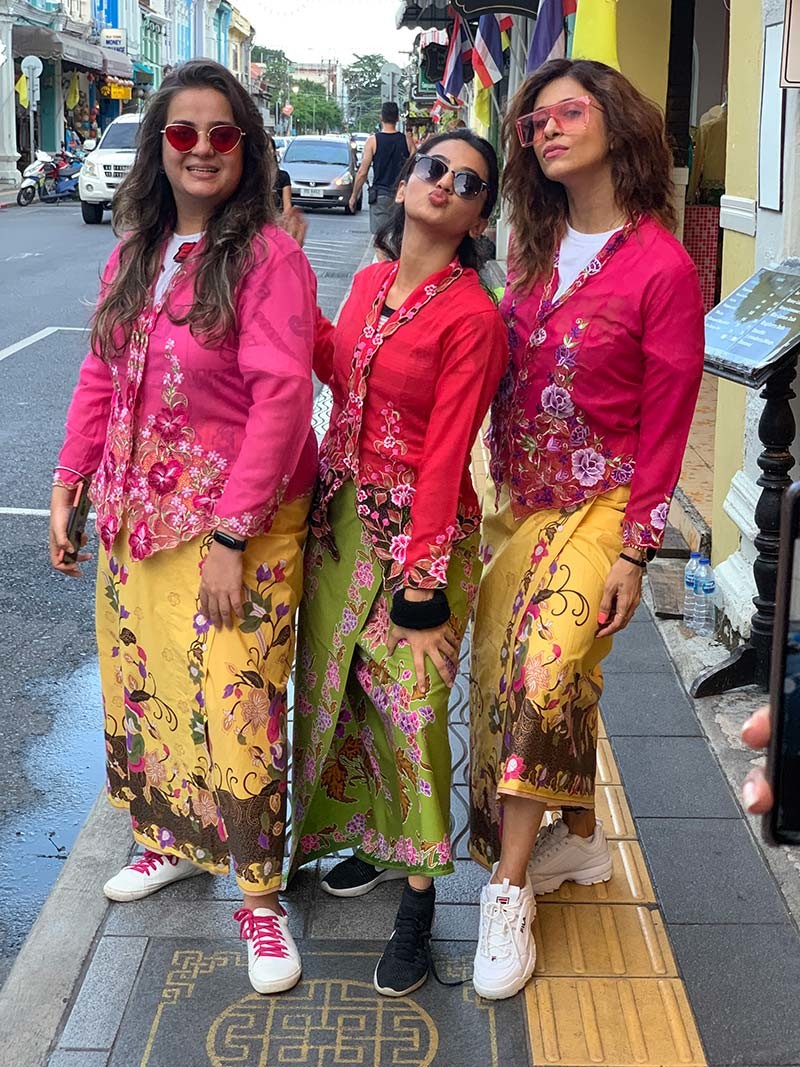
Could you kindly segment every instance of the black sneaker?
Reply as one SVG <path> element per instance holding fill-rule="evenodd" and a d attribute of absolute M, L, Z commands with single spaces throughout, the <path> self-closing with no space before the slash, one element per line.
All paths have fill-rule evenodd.
<path fill-rule="evenodd" d="M 354 855 L 336 865 L 321 881 L 321 888 L 330 895 L 338 897 L 357 897 L 365 894 L 382 882 L 397 879 L 407 878 L 404 870 L 384 869 L 374 866 Z"/>
<path fill-rule="evenodd" d="M 425 983 L 432 965 L 430 950 L 431 929 L 434 915 L 435 889 L 433 885 L 426 891 L 416 891 L 406 884 L 397 914 L 394 930 L 375 971 L 374 978 L 375 989 L 384 996 L 401 997 L 414 991 Z"/>

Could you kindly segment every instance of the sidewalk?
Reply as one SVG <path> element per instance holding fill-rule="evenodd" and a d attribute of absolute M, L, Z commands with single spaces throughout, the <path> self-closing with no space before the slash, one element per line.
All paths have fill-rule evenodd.
<path fill-rule="evenodd" d="M 1 209 L 18 206 L 16 201 L 18 190 L 10 190 L 2 188 L 4 189 L 0 189 L 0 211 Z"/>
<path fill-rule="evenodd" d="M 239 899 L 233 881 L 195 878 L 138 903 L 104 906 L 93 949 L 49 1061 L 50 1067 L 197 1067 L 204 1065 L 344 1064 L 521 1067 L 530 1063 L 561 1065 L 789 1065 L 800 1064 L 800 1021 L 796 1009 L 800 975 L 800 939 L 780 894 L 711 750 L 649 613 L 643 608 L 608 660 L 597 799 L 614 851 L 615 877 L 608 885 L 589 888 L 568 886 L 540 901 L 536 933 L 540 955 L 535 978 L 524 995 L 496 1004 L 477 1001 L 470 985 L 446 989 L 432 980 L 413 996 L 390 1002 L 374 993 L 370 976 L 392 924 L 400 888 L 390 882 L 358 901 L 336 900 L 319 891 L 319 875 L 331 859 L 302 872 L 285 901 L 304 960 L 304 980 L 292 993 L 269 999 L 254 994 L 247 981 L 246 956 L 230 917 Z M 445 978 L 469 978 L 483 873 L 467 857 L 468 689 L 463 671 L 452 694 L 456 874 L 441 882 L 433 951 Z M 97 907 L 104 869 L 82 870 L 83 893 L 74 896 L 60 923 L 81 923 L 84 910 Z M 127 821 L 117 813 L 103 812 L 105 847 L 125 852 Z M 46 987 L 27 991 L 27 1002 L 49 996 Z M 17 1016 L 17 1032 L 29 1024 L 26 1016 Z M 4 1060 L 11 1067 L 33 1060 Z"/>

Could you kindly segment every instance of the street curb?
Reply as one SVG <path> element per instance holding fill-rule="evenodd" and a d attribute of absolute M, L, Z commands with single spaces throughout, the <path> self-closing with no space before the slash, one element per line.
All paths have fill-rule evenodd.
<path fill-rule="evenodd" d="M 43 907 L 28 935 L 0 992 L 0 1031 L 3 1035 L 3 1063 L 9 1067 L 44 1067 L 60 1030 L 62 1020 L 82 977 L 84 968 L 107 912 L 109 902 L 102 893 L 101 885 L 129 861 L 132 845 L 127 814 L 111 807 L 103 793 L 97 798 Z"/>

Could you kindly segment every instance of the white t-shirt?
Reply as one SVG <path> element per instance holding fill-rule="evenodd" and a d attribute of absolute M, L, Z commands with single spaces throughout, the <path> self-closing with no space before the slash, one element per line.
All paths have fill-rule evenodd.
<path fill-rule="evenodd" d="M 597 255 L 617 229 L 602 233 L 583 234 L 567 225 L 567 231 L 561 243 L 558 268 L 559 276 L 559 285 L 553 299 L 558 299 L 572 284 L 581 272 Z"/>
<path fill-rule="evenodd" d="M 166 247 L 161 273 L 156 281 L 155 294 L 155 301 L 160 300 L 180 265 L 174 258 L 181 246 L 186 243 L 196 243 L 202 237 L 202 233 L 190 235 L 181 235 L 173 234 Z"/>

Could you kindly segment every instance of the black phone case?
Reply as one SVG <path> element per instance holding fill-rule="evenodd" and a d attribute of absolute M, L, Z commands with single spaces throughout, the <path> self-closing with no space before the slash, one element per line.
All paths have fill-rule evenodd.
<path fill-rule="evenodd" d="M 782 745 L 782 727 L 785 710 L 785 678 L 794 547 L 800 513 L 800 483 L 795 483 L 786 490 L 782 506 L 775 616 L 770 679 L 770 714 L 772 729 L 767 755 L 766 776 L 777 799 Z M 765 840 L 772 845 L 800 845 L 800 826 L 794 831 L 787 833 L 778 828 L 778 808 L 776 803 L 771 811 L 762 817 L 762 833 Z"/>
<path fill-rule="evenodd" d="M 63 563 L 74 563 L 81 548 L 81 538 L 84 532 L 91 504 L 88 493 L 88 488 L 84 487 L 78 504 L 72 507 L 67 526 L 67 537 L 73 548 L 73 553 L 64 552 Z"/>

